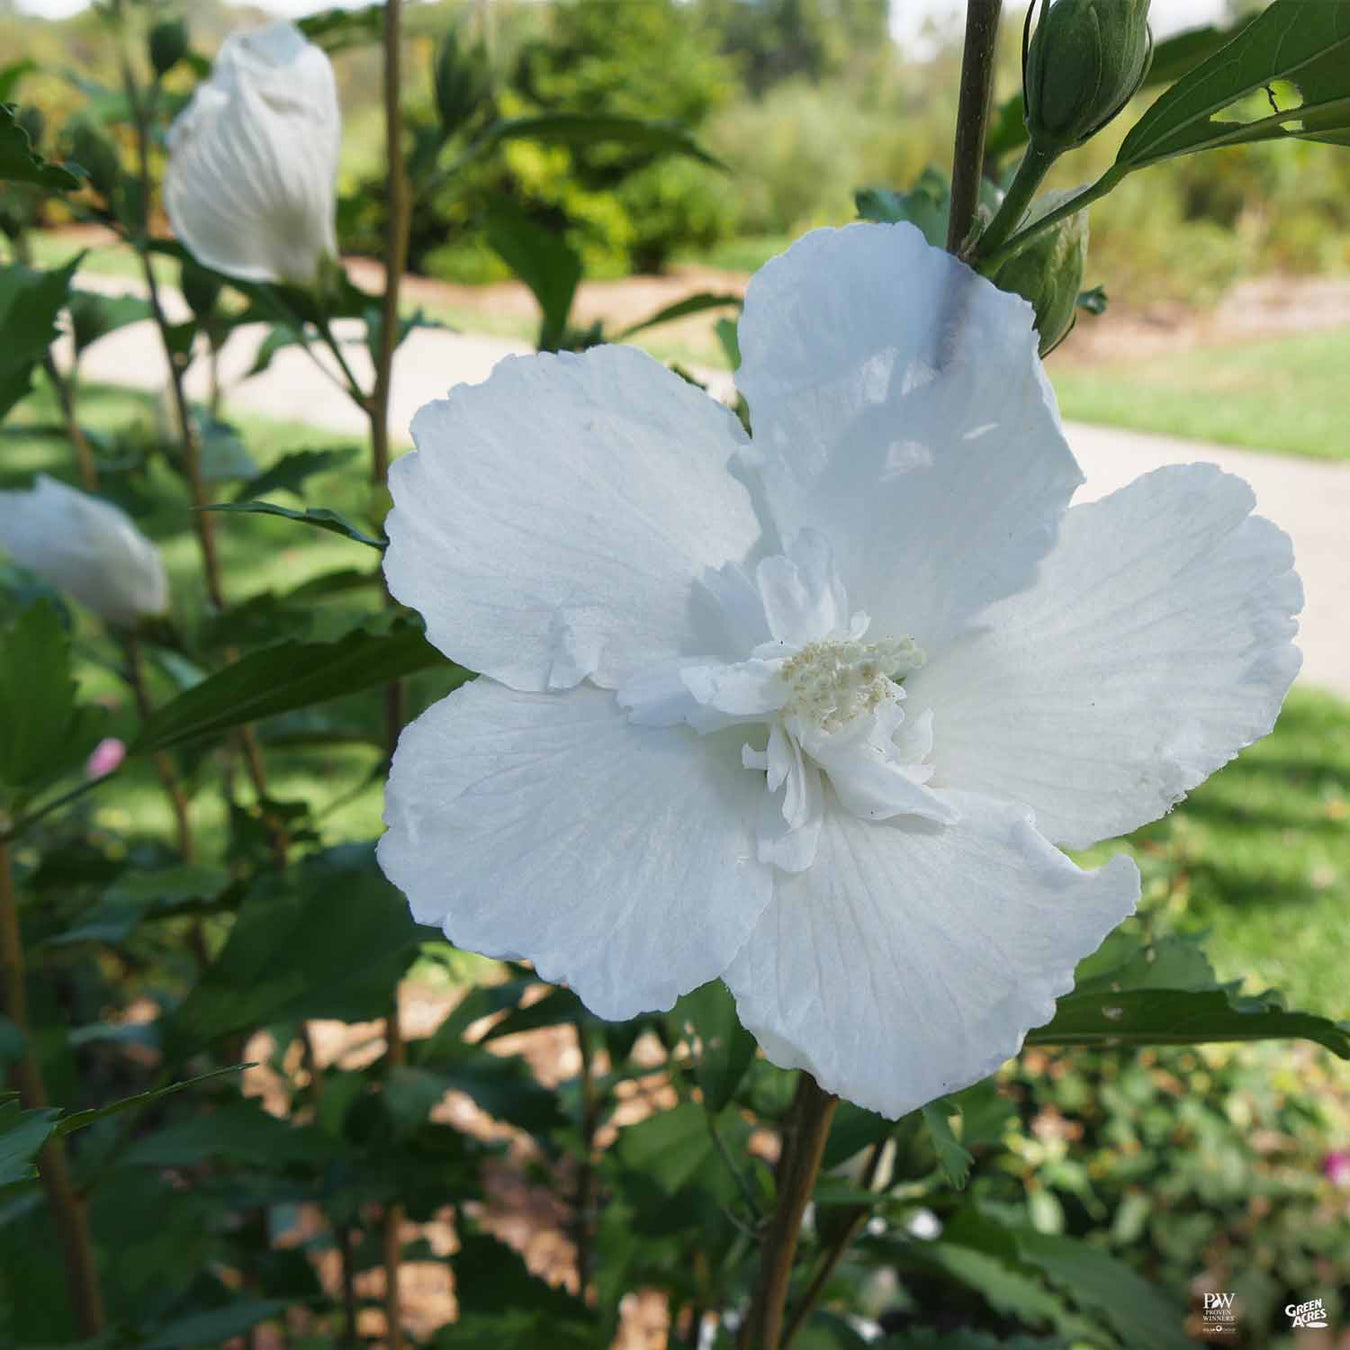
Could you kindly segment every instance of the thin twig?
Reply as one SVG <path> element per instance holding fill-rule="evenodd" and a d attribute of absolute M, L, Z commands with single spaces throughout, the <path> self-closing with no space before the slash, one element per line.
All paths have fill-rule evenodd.
<path fill-rule="evenodd" d="M 389 410 L 392 387 L 393 354 L 398 344 L 400 288 L 407 255 L 410 204 L 403 157 L 401 99 L 401 0 L 386 0 L 384 12 L 384 96 L 386 171 L 385 279 L 373 396 L 371 400 L 372 477 L 376 487 L 387 483 L 389 463 Z"/>
<path fill-rule="evenodd" d="M 599 1121 L 599 1105 L 593 1075 L 594 1068 L 589 1036 L 583 1019 L 578 1019 L 574 1025 L 581 1060 L 580 1081 L 580 1128 L 582 1149 L 575 1196 L 573 1233 L 577 1254 L 578 1295 L 584 1302 L 593 1271 L 593 1244 L 596 1201 L 595 1136 Z"/>
<path fill-rule="evenodd" d="M 186 795 L 179 782 L 172 760 L 165 751 L 155 751 L 152 759 L 174 816 L 178 851 L 185 864 L 194 861 L 194 842 Z M 132 630 L 123 634 L 123 644 L 126 657 L 125 675 L 132 693 L 142 725 L 148 722 L 154 710 L 145 679 L 142 652 L 138 636 Z"/>
<path fill-rule="evenodd" d="M 761 1253 L 759 1273 L 751 1305 L 738 1342 L 739 1350 L 780 1350 L 785 1307 L 804 1212 L 813 1192 L 838 1098 L 822 1090 L 808 1074 L 802 1072 L 790 1122 L 791 1135 L 784 1158 L 780 1161 L 778 1194 Z"/>
<path fill-rule="evenodd" d="M 383 89 L 386 161 L 386 232 L 385 281 L 373 393 L 369 408 L 372 454 L 372 477 L 377 489 L 387 485 L 389 462 L 389 412 L 394 352 L 397 345 L 399 318 L 399 293 L 407 252 L 409 209 L 402 143 L 401 0 L 385 0 L 383 42 Z M 401 1350 L 404 1344 L 399 1287 L 402 1205 L 393 1202 L 386 1207 L 383 1222 L 383 1249 L 386 1283 L 387 1350 Z M 405 719 L 402 683 L 394 680 L 385 689 L 386 749 L 391 760 Z M 392 1069 L 407 1062 L 399 1019 L 397 984 L 386 1027 L 388 1064 Z M 335 356 L 343 360 L 334 340 Z"/>
<path fill-rule="evenodd" d="M 66 1280 L 79 1334 L 86 1337 L 100 1335 L 105 1324 L 97 1266 L 83 1202 L 74 1184 L 64 1141 L 53 1134 L 39 1155 L 39 1174 L 47 1194 L 63 1256 Z M 50 1105 L 40 1066 L 33 1049 L 27 1007 L 25 961 L 7 839 L 0 837 L 0 968 L 4 1013 L 24 1038 L 24 1049 L 10 1071 L 24 1110 L 44 1110 Z"/>
<path fill-rule="evenodd" d="M 386 1350 L 404 1350 L 405 1341 L 402 1320 L 400 1278 L 402 1239 L 403 1206 L 396 1201 L 387 1205 L 383 1216 L 382 1249 L 385 1278 Z M 390 1069 L 406 1064 L 406 1047 L 402 1036 L 398 1003 L 398 989 L 395 985 L 393 1006 L 386 1020 L 386 1064 Z"/>
<path fill-rule="evenodd" d="M 954 155 L 947 241 L 948 251 L 960 254 L 976 224 L 985 140 L 993 86 L 995 48 L 1002 0 L 968 0 Z"/>
<path fill-rule="evenodd" d="M 851 1245 L 861 1233 L 871 1213 L 871 1206 L 861 1204 L 848 1216 L 807 1289 L 799 1306 L 790 1320 L 782 1339 L 781 1350 L 789 1350 L 818 1304 L 826 1286 Z M 872 1190 L 889 1137 L 876 1141 L 872 1148 L 861 1178 L 861 1189 Z"/>
<path fill-rule="evenodd" d="M 97 466 L 93 451 L 78 419 L 75 388 L 76 375 L 73 369 L 68 379 L 60 370 L 50 350 L 44 358 L 43 367 L 57 397 L 66 433 L 74 449 L 82 486 L 86 492 L 98 492 L 99 484 Z"/>

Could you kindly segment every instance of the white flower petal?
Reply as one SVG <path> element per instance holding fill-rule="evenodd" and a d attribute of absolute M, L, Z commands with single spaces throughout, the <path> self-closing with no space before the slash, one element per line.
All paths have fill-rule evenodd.
<path fill-rule="evenodd" d="M 764 780 L 741 767 L 742 736 L 734 731 L 701 737 L 687 728 L 652 729 L 631 726 L 612 694 L 587 687 L 556 694 L 519 693 L 482 678 L 435 705 L 404 730 L 391 768 L 379 860 L 388 877 L 407 894 L 418 922 L 441 925 L 451 940 L 476 952 L 530 957 L 543 979 L 568 982 L 595 1013 L 615 1020 L 670 1006 L 678 996 L 719 974 L 744 942 L 772 893 L 772 871 L 757 860 L 755 833 Z"/>
<path fill-rule="evenodd" d="M 961 819 L 951 826 L 935 826 L 906 817 L 882 824 L 866 823 L 830 805 L 813 866 L 799 875 L 778 877 L 774 900 L 724 977 L 736 997 L 739 1016 L 776 1065 L 808 1069 L 823 1088 L 893 1118 L 985 1077 L 1019 1049 L 1026 1031 L 1051 1019 L 1055 998 L 1072 988 L 1074 967 L 1133 909 L 1139 894 L 1138 870 L 1124 855 L 1093 873 L 1080 870 L 1036 833 L 1027 811 L 986 797 L 949 793 Z"/>
<path fill-rule="evenodd" d="M 1266 520 L 1249 515 L 1255 502 L 1247 484 L 1209 464 L 1161 468 L 1098 502 L 1072 508 L 1036 585 L 982 614 L 980 629 L 907 680 L 911 706 L 935 711 L 934 782 L 1020 801 L 1033 809 L 1042 834 L 1070 848 L 1128 832 L 1162 815 L 1186 792 L 1271 728 L 1301 660 L 1292 640 L 1303 597 L 1287 537 Z"/>
<path fill-rule="evenodd" d="M 756 566 L 756 583 L 762 600 L 766 624 L 774 642 L 795 648 L 848 631 L 850 618 L 846 593 L 834 565 L 830 543 L 818 531 L 806 529 L 799 532 L 785 553 L 764 558 Z"/>
<path fill-rule="evenodd" d="M 412 424 L 417 450 L 396 462 L 390 474 L 395 506 L 385 523 L 391 542 L 384 568 L 392 593 L 425 616 L 430 640 L 453 659 L 523 691 L 567 687 L 588 676 L 607 687 L 683 656 L 717 654 L 721 619 L 703 581 L 707 569 L 743 559 L 760 535 L 748 493 L 726 470 L 744 436 L 733 414 L 635 348 L 603 347 L 584 353 L 504 359 L 483 385 L 461 387 L 420 411 Z"/>
<path fill-rule="evenodd" d="M 169 133 L 170 156 L 164 184 L 165 205 L 176 234 L 201 264 L 246 281 L 313 283 L 324 257 L 336 258 L 335 195 L 341 128 L 334 73 L 326 54 L 287 22 L 261 29 L 229 36 L 220 49 L 210 79 L 201 85 Z"/>
<path fill-rule="evenodd" d="M 140 617 L 163 614 L 169 606 L 168 581 L 160 551 L 118 506 L 70 487 L 45 475 L 39 475 L 32 490 L 0 492 L 0 546 L 18 562 L 90 608 L 106 621 L 119 626 L 133 626 Z"/>
<path fill-rule="evenodd" d="M 869 612 L 874 637 L 912 636 L 932 655 L 981 605 L 1026 586 L 1081 475 L 1060 431 L 1058 413 L 1037 358 L 1032 308 L 926 242 L 912 226 L 858 225 L 810 233 L 755 275 L 738 331 L 743 362 L 736 381 L 750 406 L 755 443 L 746 461 L 759 466 L 769 511 L 784 539 L 806 526 L 827 536 L 849 599 Z"/>

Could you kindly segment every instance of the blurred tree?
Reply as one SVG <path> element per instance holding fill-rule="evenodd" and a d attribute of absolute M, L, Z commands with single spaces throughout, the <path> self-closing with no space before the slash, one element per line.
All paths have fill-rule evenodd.
<path fill-rule="evenodd" d="M 890 47 L 887 0 L 701 0 L 701 7 L 710 28 L 721 36 L 722 50 L 737 60 L 748 91 L 758 97 L 775 84 L 798 75 L 816 81 L 841 73 L 860 56 L 870 61 Z"/>

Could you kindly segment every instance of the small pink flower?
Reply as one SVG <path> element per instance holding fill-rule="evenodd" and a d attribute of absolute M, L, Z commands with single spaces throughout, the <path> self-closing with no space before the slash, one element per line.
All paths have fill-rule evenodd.
<path fill-rule="evenodd" d="M 1350 1150 L 1331 1151 L 1324 1159 L 1322 1169 L 1325 1176 L 1337 1186 L 1350 1188 Z"/>
<path fill-rule="evenodd" d="M 100 778 L 113 772 L 123 763 L 127 752 L 125 744 L 121 739 L 111 737 L 102 739 L 87 758 L 85 769 L 86 777 L 90 779 Z"/>

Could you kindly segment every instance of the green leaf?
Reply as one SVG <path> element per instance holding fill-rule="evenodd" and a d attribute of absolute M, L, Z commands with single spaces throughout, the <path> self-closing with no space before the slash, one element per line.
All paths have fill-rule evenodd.
<path fill-rule="evenodd" d="M 734 999 L 722 980 L 714 980 L 683 996 L 668 1016 L 675 1034 L 688 1037 L 695 1049 L 693 1074 L 702 1091 L 704 1108 L 717 1115 L 731 1101 L 755 1055 L 756 1043 L 753 1036 L 743 1028 L 737 1017 Z"/>
<path fill-rule="evenodd" d="M 36 72 L 39 68 L 37 62 L 28 56 L 19 60 L 11 62 L 0 68 L 0 104 L 7 104 L 13 102 L 18 85 L 26 75 Z"/>
<path fill-rule="evenodd" d="M 946 177 L 929 167 L 923 173 L 909 192 L 870 188 L 859 189 L 855 194 L 855 205 L 860 219 L 884 223 L 908 222 L 919 228 L 929 243 L 936 247 L 945 247 L 950 191 Z"/>
<path fill-rule="evenodd" d="M 77 354 L 81 354 L 92 344 L 110 333 L 128 325 L 149 318 L 152 312 L 148 301 L 135 296 L 109 296 L 94 292 L 74 290 L 70 293 L 68 302 L 73 340 Z"/>
<path fill-rule="evenodd" d="M 897 1123 L 846 1101 L 840 1101 L 836 1111 L 822 1161 L 822 1169 L 828 1171 L 848 1161 L 863 1150 L 888 1137 L 897 1129 Z"/>
<path fill-rule="evenodd" d="M 1115 164 L 1127 172 L 1178 155 L 1225 146 L 1276 139 L 1301 138 L 1350 145 L 1350 6 L 1294 0 L 1275 0 L 1234 38 L 1182 78 L 1149 108 L 1123 142 Z"/>
<path fill-rule="evenodd" d="M 293 325 L 284 323 L 278 323 L 271 326 L 267 334 L 259 345 L 254 361 L 243 378 L 247 379 L 264 372 L 270 365 L 277 354 L 288 347 L 301 344 L 305 340 L 301 330 Z"/>
<path fill-rule="evenodd" d="M 571 145 L 611 143 L 654 154 L 675 154 L 687 156 L 719 169 L 726 169 L 722 163 L 701 146 L 686 126 L 671 120 L 642 118 L 610 113 L 579 113 L 551 112 L 500 120 L 488 128 L 473 147 L 475 153 L 481 153 L 509 140 L 524 139 Z"/>
<path fill-rule="evenodd" d="M 1080 965 L 1078 985 L 1059 1001 L 1053 1021 L 1027 1035 L 1026 1044 L 1126 1046 L 1300 1038 L 1321 1044 L 1342 1058 L 1350 1058 L 1350 1025 L 1313 1014 L 1285 1009 L 1282 995 L 1272 989 L 1250 997 L 1238 993 L 1238 983 L 1220 984 L 1194 939 L 1175 936 L 1145 947 L 1127 934 L 1115 934 L 1101 950 Z"/>
<path fill-rule="evenodd" d="M 250 653 L 160 707 L 147 721 L 132 752 L 147 753 L 218 735 L 255 720 L 310 706 L 396 680 L 426 669 L 450 664 L 428 643 L 417 625 L 399 618 L 384 633 L 358 628 L 336 642 L 321 643 L 285 642 Z"/>
<path fill-rule="evenodd" d="M 1250 997 L 1239 996 L 1231 988 L 1206 991 L 1148 989 L 1087 996 L 1069 995 L 1060 1000 L 1054 1020 L 1026 1036 L 1027 1045 L 1090 1045 L 1110 1047 L 1252 1041 L 1276 1039 L 1308 1039 L 1324 1046 L 1342 1058 L 1350 1059 L 1350 1025 L 1313 1014 L 1286 1010 L 1277 990 Z"/>
<path fill-rule="evenodd" d="M 137 1138 L 121 1159 L 128 1166 L 167 1167 L 196 1167 L 211 1161 L 233 1162 L 240 1165 L 276 1168 L 293 1164 L 321 1166 L 341 1152 L 332 1139 L 313 1125 L 298 1125 L 271 1114 L 255 1102 L 236 1100 L 209 1111 L 199 1111 Z"/>
<path fill-rule="evenodd" d="M 647 318 L 619 332 L 612 340 L 623 341 L 647 329 L 696 314 L 728 307 L 742 308 L 743 298 L 736 294 L 703 292 L 689 296 L 682 300 L 665 307 Z"/>
<path fill-rule="evenodd" d="M 543 351 L 557 350 L 564 340 L 574 295 L 583 271 L 581 256 L 558 233 L 532 220 L 521 207 L 506 199 L 499 199 L 492 207 L 487 220 L 486 241 L 534 295 L 542 314 L 538 346 Z"/>
<path fill-rule="evenodd" d="M 927 1265 L 936 1266 L 952 1279 L 972 1290 L 994 1311 L 1014 1318 L 1030 1327 L 1051 1327 L 1066 1334 L 1080 1335 L 1087 1330 L 1090 1343 L 1098 1343 L 1100 1338 L 1091 1334 L 1096 1328 L 1084 1326 L 1058 1295 L 1045 1288 L 1039 1280 L 988 1252 L 941 1239 L 913 1248 L 913 1255 Z"/>
<path fill-rule="evenodd" d="M 1141 1278 L 1125 1263 L 1077 1238 L 1020 1230 L 1016 1234 L 1017 1251 L 1023 1260 L 1037 1267 L 1084 1312 L 1102 1316 L 1128 1350 L 1184 1350 L 1194 1344 L 1184 1331 L 1185 1308 L 1163 1296 L 1154 1285 Z"/>
<path fill-rule="evenodd" d="M 35 1160 L 54 1132 L 59 1111 L 54 1109 L 22 1110 L 17 1096 L 0 1097 L 0 1189 L 35 1179 L 38 1175 Z"/>
<path fill-rule="evenodd" d="M 464 1234 L 453 1262 L 460 1309 L 459 1321 L 437 1333 L 436 1347 L 476 1347 L 482 1350 L 536 1350 L 545 1344 L 558 1350 L 582 1350 L 603 1343 L 597 1340 L 593 1313 L 563 1288 L 549 1284 L 530 1273 L 519 1253 L 496 1239 L 482 1234 Z"/>
<path fill-rule="evenodd" d="M 974 1159 L 956 1136 L 950 1122 L 950 1117 L 960 1113 L 951 1101 L 943 1099 L 921 1107 L 921 1114 L 938 1159 L 939 1166 L 948 1184 L 959 1190 L 965 1187 Z"/>
<path fill-rule="evenodd" d="M 270 468 L 245 483 L 236 495 L 236 502 L 257 499 L 271 492 L 286 491 L 302 497 L 302 487 L 309 477 L 338 468 L 350 462 L 356 453 L 355 447 L 345 446 L 327 450 L 302 450 L 286 454 Z"/>
<path fill-rule="evenodd" d="M 244 1063 L 221 1068 L 163 1087 L 118 1100 L 104 1106 L 71 1114 L 60 1119 L 55 1129 L 59 1135 L 64 1136 L 85 1128 L 100 1120 L 133 1108 L 139 1107 L 229 1074 L 238 1073 L 251 1065 Z"/>
<path fill-rule="evenodd" d="M 0 268 L 0 330 L 5 336 L 0 348 L 0 419 L 4 418 L 16 403 L 29 392 L 33 372 L 44 359 L 51 344 L 58 337 L 57 320 L 66 303 L 72 276 L 84 257 L 79 254 L 62 267 L 48 271 L 39 271 L 17 264 Z"/>
<path fill-rule="evenodd" d="M 433 1064 L 453 1055 L 471 1025 L 483 1018 L 517 1006 L 525 990 L 538 982 L 523 979 L 488 985 L 479 985 L 469 990 L 453 1008 L 431 1036 L 411 1041 L 408 1048 L 410 1057 L 417 1064 Z"/>
<path fill-rule="evenodd" d="M 256 1026 L 312 1018 L 358 1021 L 381 1017 L 388 1006 L 389 990 L 411 962 L 423 933 L 411 920 L 405 898 L 379 872 L 371 846 L 353 846 L 328 852 L 284 874 L 268 874 L 257 882 L 241 907 L 224 948 L 172 1016 L 166 1034 L 166 1061 L 173 1064 L 204 1046 Z"/>
<path fill-rule="evenodd" d="M 367 45 L 381 40 L 383 29 L 384 4 L 376 3 L 353 9 L 332 8 L 314 13 L 298 20 L 297 25 L 308 39 L 331 54 L 357 45 Z"/>
<path fill-rule="evenodd" d="M 391 1073 L 391 1088 L 403 1092 L 408 1101 L 429 1100 L 433 1105 L 448 1091 L 462 1091 L 486 1114 L 542 1138 L 565 1123 L 556 1094 L 542 1085 L 531 1072 L 526 1061 L 518 1057 L 495 1055 L 477 1046 L 461 1043 L 447 1060 L 425 1067 L 402 1069 L 397 1083 Z"/>
<path fill-rule="evenodd" d="M 387 541 L 366 533 L 339 513 L 327 508 L 310 508 L 300 511 L 268 502 L 236 500 L 230 503 L 211 504 L 200 508 L 209 511 L 271 515 L 311 525 L 382 551 L 387 547 Z"/>
<path fill-rule="evenodd" d="M 147 1340 L 135 1342 L 140 1350 L 193 1350 L 197 1347 L 216 1347 L 242 1335 L 265 1320 L 282 1316 L 290 1304 L 288 1300 L 268 1300 L 244 1299 L 219 1308 L 193 1313 L 161 1326 Z"/>
<path fill-rule="evenodd" d="M 626 1128 L 621 1132 L 617 1146 L 619 1159 L 628 1167 L 647 1176 L 669 1196 L 681 1191 L 708 1162 L 715 1148 L 707 1114 L 697 1102 L 684 1102 L 679 1105 Z"/>
<path fill-rule="evenodd" d="M 728 368 L 734 372 L 739 368 L 741 361 L 738 337 L 738 326 L 736 322 L 727 318 L 717 320 L 714 328 Z"/>
<path fill-rule="evenodd" d="M 8 103 L 0 103 L 0 182 L 20 182 L 59 192 L 76 190 L 81 186 L 82 179 L 68 167 L 50 162 L 33 148 L 28 134 L 18 122 L 16 109 Z"/>
<path fill-rule="evenodd" d="M 916 1329 L 872 1343 L 879 1350 L 1071 1350 L 1070 1342 L 1060 1338 L 1049 1339 L 1040 1337 L 1020 1336 L 1004 1339 L 992 1334 L 967 1328 L 961 1328 L 943 1333 L 933 1329 Z"/>
<path fill-rule="evenodd" d="M 0 635 L 0 709 L 0 785 L 28 792 L 54 779 L 81 760 L 91 747 L 102 711 L 77 706 L 70 639 L 53 604 L 43 600 L 20 613 Z"/>
<path fill-rule="evenodd" d="M 551 990 L 542 998 L 526 1006 L 518 1006 L 490 1028 L 482 1038 L 484 1042 L 541 1028 L 575 1023 L 580 1020 L 588 1020 L 590 1015 L 575 993 L 569 989 L 559 987 Z M 511 986 L 498 986 L 505 989 Z"/>

